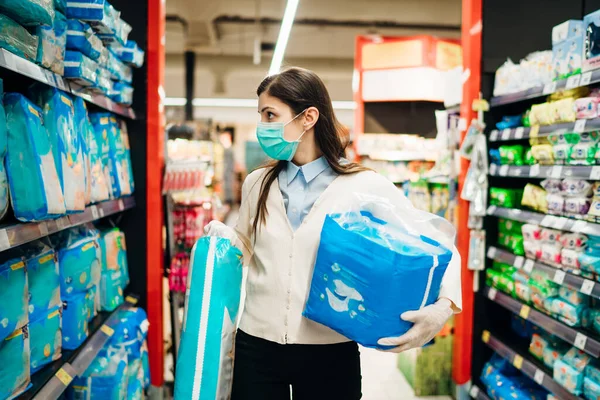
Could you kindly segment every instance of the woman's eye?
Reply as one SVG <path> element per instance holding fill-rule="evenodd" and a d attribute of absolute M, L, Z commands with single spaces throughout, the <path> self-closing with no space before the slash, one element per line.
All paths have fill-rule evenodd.
<path fill-rule="evenodd" d="M 267 112 L 267 116 L 270 121 L 272 119 L 276 116 L 271 112 Z"/>

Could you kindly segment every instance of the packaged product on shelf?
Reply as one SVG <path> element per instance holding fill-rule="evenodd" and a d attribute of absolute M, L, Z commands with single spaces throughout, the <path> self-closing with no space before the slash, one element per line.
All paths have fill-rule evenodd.
<path fill-rule="evenodd" d="M 143 381 L 143 385 L 144 389 L 147 389 L 150 385 L 150 369 L 148 351 L 147 341 L 145 339 L 142 344 L 142 359 Z"/>
<path fill-rule="evenodd" d="M 89 134 L 93 135 L 93 129 L 87 115 L 87 110 L 84 100 L 76 96 L 73 98 L 74 114 L 74 122 L 75 130 L 81 145 L 83 171 L 85 187 L 84 194 L 85 204 L 86 206 L 90 204 L 92 200 L 92 169 L 90 157 L 89 140 Z"/>
<path fill-rule="evenodd" d="M 9 366 L 8 368 L 2 368 L 2 374 L 0 374 L 0 398 L 7 399 L 13 398 L 26 391 L 30 383 L 30 341 L 28 327 L 26 326 L 15 331 L 9 336 L 0 340 L 0 365 Z"/>
<path fill-rule="evenodd" d="M 18 329 L 28 324 L 28 316 L 29 296 L 25 263 L 21 258 L 15 258 L 5 262 L 0 265 L 0 340 L 5 338 Z"/>
<path fill-rule="evenodd" d="M 484 384 L 490 397 L 494 399 L 516 399 L 543 400 L 547 400 L 547 393 L 537 387 L 534 383 L 519 372 L 516 368 L 496 354 L 494 354 L 488 363 L 485 364 L 481 374 L 481 380 Z"/>
<path fill-rule="evenodd" d="M 67 23 L 65 17 L 61 14 L 57 13 L 53 26 L 45 25 L 41 25 L 36 28 L 36 35 L 38 39 L 37 63 L 45 68 L 49 69 L 60 75 L 64 75 L 64 65 L 66 42 Z"/>
<path fill-rule="evenodd" d="M 94 285 L 93 287 L 86 292 L 86 297 L 88 308 L 88 321 L 90 321 L 97 316 L 100 309 L 100 297 L 98 291 L 98 286 Z"/>
<path fill-rule="evenodd" d="M 86 21 L 93 20 L 100 20 L 104 19 L 104 15 L 105 11 L 104 6 L 106 0 L 69 0 L 66 5 L 67 7 L 67 17 L 70 19 L 78 19 Z"/>
<path fill-rule="evenodd" d="M 542 252 L 542 243 L 538 241 L 534 241 L 524 240 L 523 244 L 525 250 L 525 254 L 527 257 L 535 260 L 541 258 Z"/>
<path fill-rule="evenodd" d="M 118 25 L 120 20 L 120 12 L 118 11 L 111 5 L 104 0 L 102 10 L 102 16 L 98 13 L 92 17 L 86 18 L 79 18 L 86 21 L 87 21 L 97 33 L 100 38 L 107 43 L 112 43 L 117 40 Z"/>
<path fill-rule="evenodd" d="M 548 204 L 548 214 L 558 215 L 562 215 L 565 210 L 565 197 L 560 194 L 549 194 L 545 197 Z"/>
<path fill-rule="evenodd" d="M 561 248 L 555 244 L 548 243 L 544 243 L 541 247 L 541 253 L 540 260 L 548 264 L 555 266 L 560 266 L 562 261 L 561 256 Z"/>
<path fill-rule="evenodd" d="M 486 284 L 512 296 L 514 295 L 515 291 L 515 285 L 514 278 L 510 275 L 505 274 L 491 269 L 486 269 Z"/>
<path fill-rule="evenodd" d="M 576 113 L 577 119 L 593 119 L 598 117 L 598 106 L 600 103 L 600 99 L 597 97 L 586 97 L 575 100 Z"/>
<path fill-rule="evenodd" d="M 542 228 L 541 231 L 541 236 L 540 238 L 544 243 L 553 245 L 558 246 L 560 246 L 561 241 L 563 233 L 561 231 L 549 228 Z"/>
<path fill-rule="evenodd" d="M 111 323 L 114 333 L 110 341 L 110 346 L 118 348 L 123 348 L 126 352 L 128 356 L 128 364 L 137 367 L 141 366 L 142 354 L 142 346 L 147 336 L 149 325 L 146 312 L 142 308 L 134 307 L 129 309 L 122 309 L 117 311 L 117 322 Z M 132 370 L 132 375 L 136 372 Z"/>
<path fill-rule="evenodd" d="M 593 273 L 600 274 L 600 255 L 595 254 L 587 250 L 580 254 L 579 257 L 580 268 L 585 271 L 591 272 Z"/>
<path fill-rule="evenodd" d="M 552 30 L 552 45 L 562 42 L 568 38 L 575 36 L 583 36 L 584 28 L 583 21 L 579 20 L 568 20 L 553 27 Z"/>
<path fill-rule="evenodd" d="M 135 41 L 130 40 L 123 46 L 111 46 L 111 48 L 119 58 L 120 60 L 129 65 L 139 68 L 143 66 L 144 60 L 144 51 L 140 49 L 138 45 Z"/>
<path fill-rule="evenodd" d="M 557 360 L 561 359 L 565 355 L 569 348 L 569 346 L 565 343 L 557 340 L 553 343 L 548 343 L 548 346 L 545 347 L 543 351 L 543 362 L 548 368 L 553 369 L 555 364 Z"/>
<path fill-rule="evenodd" d="M 579 258 L 582 250 L 574 250 L 565 248 L 561 252 L 561 262 L 563 266 L 569 268 L 580 269 L 580 265 Z"/>
<path fill-rule="evenodd" d="M 598 381 L 593 380 L 588 377 L 584 377 L 583 388 L 583 393 L 585 398 L 588 399 L 592 400 L 600 398 L 600 383 L 598 383 Z"/>
<path fill-rule="evenodd" d="M 67 49 L 65 59 L 65 77 L 84 87 L 92 87 L 96 85 L 97 79 L 97 71 L 98 67 L 97 63 L 79 52 L 68 50 Z"/>
<path fill-rule="evenodd" d="M 532 146 L 531 151 L 532 155 L 537 162 L 542 165 L 551 165 L 555 164 L 554 157 L 554 151 L 552 145 L 548 144 L 537 144 Z"/>
<path fill-rule="evenodd" d="M 529 347 L 529 352 L 535 357 L 540 360 L 543 360 L 544 350 L 550 346 L 549 340 L 544 336 L 537 333 L 533 333 L 531 341 Z"/>
<path fill-rule="evenodd" d="M 597 360 L 593 360 L 590 364 L 588 364 L 585 370 L 585 376 L 594 381 L 599 382 L 600 382 L 600 368 Z"/>
<path fill-rule="evenodd" d="M 542 213 L 547 213 L 548 207 L 546 192 L 544 189 L 539 186 L 529 183 L 525 187 L 523 191 L 523 195 L 520 204 L 531 208 Z"/>
<path fill-rule="evenodd" d="M 125 349 L 113 347 L 109 345 L 104 347 L 84 373 L 80 377 L 76 377 L 69 389 L 69 393 L 73 399 L 98 399 L 115 400 L 128 399 L 127 395 L 128 377 L 127 373 L 128 365 L 128 357 Z"/>
<path fill-rule="evenodd" d="M 559 289 L 559 296 L 571 304 L 576 306 L 582 304 L 587 305 L 589 302 L 589 297 L 586 295 L 576 290 L 570 289 L 562 285 Z"/>
<path fill-rule="evenodd" d="M 68 1 L 64 0 L 54 0 L 54 4 L 55 10 L 64 14 L 66 14 L 66 8 L 67 10 L 66 2 Z"/>
<path fill-rule="evenodd" d="M 58 89 L 41 84 L 36 84 L 30 90 L 30 96 L 43 111 L 44 121 L 51 143 L 56 167 L 63 192 L 67 213 L 73 213 L 82 212 L 85 208 L 85 177 L 83 163 L 82 147 L 79 136 L 75 130 L 73 101 L 70 96 Z"/>
<path fill-rule="evenodd" d="M 520 115 L 517 115 L 513 116 L 506 116 L 502 117 L 502 120 L 496 124 L 496 128 L 499 130 L 514 128 L 518 127 L 522 125 L 522 116 Z"/>
<path fill-rule="evenodd" d="M 519 166 L 524 164 L 523 155 L 524 151 L 524 147 L 521 145 L 515 145 L 511 146 L 500 146 L 499 149 L 501 164 L 506 165 L 515 165 Z"/>
<path fill-rule="evenodd" d="M 9 51 L 21 57 L 29 60 L 35 62 L 37 58 L 38 48 L 38 38 L 32 35 L 24 28 L 16 22 L 4 15 L 0 14 L 0 47 Z"/>
<path fill-rule="evenodd" d="M 85 293 L 94 286 L 100 283 L 101 267 L 99 255 L 98 233 L 93 231 L 84 232 L 85 227 L 78 227 L 64 232 L 62 236 L 61 245 L 58 251 L 58 256 L 60 269 L 61 285 L 61 296 L 71 295 L 75 293 Z"/>
<path fill-rule="evenodd" d="M 573 146 L 569 160 L 569 164 L 574 165 L 595 165 L 595 157 L 598 140 L 600 139 L 599 132 L 595 131 L 593 132 L 588 132 L 578 135 L 575 143 Z"/>
<path fill-rule="evenodd" d="M 144 400 L 144 389 L 143 385 L 144 373 L 142 368 L 133 369 L 131 365 L 128 367 L 128 371 L 134 371 L 129 374 L 128 381 L 127 395 L 127 399 L 136 400 Z"/>
<path fill-rule="evenodd" d="M 586 368 L 592 361 L 592 357 L 583 351 L 572 346 L 567 353 L 566 353 L 562 359 L 564 362 L 570 365 L 579 371 L 584 371 Z"/>
<path fill-rule="evenodd" d="M 98 69 L 97 76 L 98 78 L 96 87 L 100 92 L 110 96 L 114 95 L 115 91 L 113 82 L 111 79 L 111 74 L 107 69 L 99 67 Z"/>
<path fill-rule="evenodd" d="M 553 373 L 553 378 L 566 389 L 570 392 L 576 395 L 580 395 L 583 385 L 584 373 L 578 370 L 572 366 L 568 364 L 561 359 L 560 359 L 555 362 Z"/>
<path fill-rule="evenodd" d="M 498 221 L 498 230 L 503 233 L 522 235 L 522 229 L 524 224 L 520 222 L 507 219 L 500 218 Z"/>
<path fill-rule="evenodd" d="M 110 29 L 110 33 L 99 32 L 98 35 L 105 44 L 109 45 L 113 45 L 121 46 L 127 43 L 128 37 L 132 30 L 131 26 L 120 18 L 115 20 L 113 25 Z"/>
<path fill-rule="evenodd" d="M 88 317 L 89 313 L 88 306 L 88 302 L 86 298 L 87 292 L 82 292 L 67 296 L 63 296 L 62 333 L 62 347 L 66 350 L 75 350 L 88 338 Z"/>
<path fill-rule="evenodd" d="M 526 304 L 530 304 L 531 302 L 531 290 L 530 286 L 526 283 L 519 281 L 515 281 L 515 296 Z"/>
<path fill-rule="evenodd" d="M 241 253 L 228 239 L 213 237 L 202 237 L 194 246 L 186 295 L 183 324 L 176 368 L 174 399 L 190 399 L 195 388 L 200 388 L 198 398 L 229 398 L 233 368 L 232 354 L 236 323 L 238 315 L 242 277 Z M 205 283 L 206 277 L 212 277 L 213 282 Z M 203 304 L 207 298 L 210 304 Z M 207 332 L 204 336 L 201 331 Z"/>
<path fill-rule="evenodd" d="M 536 163 L 535 157 L 533 155 L 531 147 L 527 147 L 525 153 L 524 157 L 524 161 L 526 165 L 535 165 Z"/>
<path fill-rule="evenodd" d="M 577 306 L 570 304 L 564 300 L 560 298 L 555 298 L 550 302 L 549 302 L 546 308 L 552 313 L 556 315 L 563 322 L 568 325 L 572 327 L 577 327 L 581 326 L 582 315 L 586 308 L 584 305 Z"/>
<path fill-rule="evenodd" d="M 562 246 L 566 249 L 579 250 L 583 250 L 587 247 L 588 237 L 582 234 L 578 233 L 567 233 L 562 235 L 562 237 L 560 241 Z"/>
<path fill-rule="evenodd" d="M 512 235 L 500 233 L 498 235 L 498 244 L 508 249 L 516 255 L 521 256 L 525 256 L 524 241 L 522 235 L 518 234 Z"/>
<path fill-rule="evenodd" d="M 584 38 L 583 34 L 578 34 L 568 38 L 562 42 L 553 45 L 553 64 L 555 73 L 554 78 L 556 80 L 565 79 L 573 75 L 580 74 L 582 69 L 582 59 Z"/>
<path fill-rule="evenodd" d="M 123 105 L 130 106 L 133 104 L 133 94 L 134 90 L 132 86 L 121 82 L 114 82 L 114 86 L 113 86 L 115 94 L 111 96 L 112 100 L 118 103 Z"/>
<path fill-rule="evenodd" d="M 59 306 L 43 314 L 35 320 L 32 320 L 29 325 L 29 331 L 30 349 L 31 353 L 30 357 L 31 373 L 35 373 L 44 366 L 60 358 L 62 348 L 61 317 L 61 308 Z"/>
<path fill-rule="evenodd" d="M 531 241 L 536 241 L 541 240 L 541 229 L 542 228 L 537 225 L 529 224 L 522 224 L 521 229 L 522 234 L 524 238 L 524 240 Z"/>
<path fill-rule="evenodd" d="M 124 120 L 119 120 L 119 126 L 122 138 L 125 154 L 124 160 L 127 165 L 127 168 L 129 177 L 131 192 L 133 193 L 135 189 L 135 184 L 134 180 L 133 169 L 131 159 L 131 151 L 128 131 L 127 124 Z M 447 184 L 446 187 L 447 190 Z"/>
<path fill-rule="evenodd" d="M 548 300 L 552 298 L 557 295 L 558 291 L 557 287 L 550 282 L 543 284 L 532 279 L 528 282 L 531 289 L 531 300 L 535 308 L 543 312 L 552 312 L 553 302 Z"/>
<path fill-rule="evenodd" d="M 7 173 L 5 166 L 5 162 L 7 151 L 7 143 L 8 139 L 6 114 L 2 100 L 4 92 L 3 87 L 3 80 L 0 78 L 0 221 L 6 214 L 9 207 L 9 187 Z"/>
<path fill-rule="evenodd" d="M 28 307 L 30 320 L 35 320 L 61 304 L 60 289 L 60 279 L 58 261 L 55 251 L 48 245 L 41 241 L 32 244 L 28 247 L 26 263 L 27 275 L 29 294 L 29 303 Z"/>
<path fill-rule="evenodd" d="M 122 246 L 121 232 L 115 228 L 110 230 L 101 232 L 100 240 L 100 244 L 102 256 L 102 276 L 100 286 L 100 298 L 101 310 L 106 311 L 112 311 L 123 303 L 123 290 L 126 285 L 123 273 L 123 263 L 126 259 L 125 250 Z"/>
<path fill-rule="evenodd" d="M 112 49 L 107 50 L 107 59 L 105 68 L 110 72 L 113 80 L 119 81 L 127 83 L 131 83 L 133 75 L 131 67 L 124 64 L 114 53 Z"/>
<path fill-rule="evenodd" d="M 499 149 L 489 149 L 489 153 L 490 161 L 492 164 L 501 165 L 502 163 Z"/>
<path fill-rule="evenodd" d="M 83 99 L 76 96 L 74 100 L 75 116 L 75 125 L 79 127 L 78 132 L 82 136 L 84 147 L 84 155 L 87 149 L 89 160 L 89 177 L 90 203 L 96 203 L 110 199 L 109 184 L 105 171 L 103 161 L 102 144 L 98 142 L 94 128 L 89 118 L 87 108 Z M 108 155 L 108 143 L 106 143 L 107 153 Z"/>
<path fill-rule="evenodd" d="M 97 62 L 100 60 L 104 47 L 103 43 L 95 34 L 91 27 L 85 22 L 75 19 L 68 19 L 67 48 L 70 50 L 78 51 L 92 60 Z"/>
<path fill-rule="evenodd" d="M 542 51 L 529 54 L 525 59 L 521 60 L 519 64 L 515 64 L 511 60 L 507 60 L 496 72 L 494 90 L 494 97 L 526 90 L 533 87 L 544 85 L 552 80 L 552 51 Z"/>
<path fill-rule="evenodd" d="M 490 190 L 490 205 L 494 205 L 499 207 L 512 208 L 516 208 L 520 205 L 523 192 L 522 190 L 491 187 Z"/>
<path fill-rule="evenodd" d="M 589 71 L 597 68 L 600 64 L 600 10 L 597 10 L 583 17 L 583 27 L 585 34 L 583 58 L 583 71 Z"/>
<path fill-rule="evenodd" d="M 561 181 L 561 189 L 564 194 L 568 196 L 582 196 L 586 197 L 591 196 L 592 192 L 592 185 L 588 181 L 580 179 L 574 179 L 568 178 Z"/>
<path fill-rule="evenodd" d="M 20 24 L 26 26 L 52 25 L 55 17 L 55 12 L 53 0 L 3 0 L 0 4 L 0 12 L 8 16 L 16 21 Z"/>
<path fill-rule="evenodd" d="M 574 216 L 578 216 L 585 215 L 589 212 L 591 205 L 591 199 L 584 197 L 567 197 L 565 200 L 564 210 L 567 215 Z"/>

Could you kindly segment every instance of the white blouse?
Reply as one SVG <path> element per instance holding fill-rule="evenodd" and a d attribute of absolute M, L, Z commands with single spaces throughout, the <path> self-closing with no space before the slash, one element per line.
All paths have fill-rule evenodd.
<path fill-rule="evenodd" d="M 346 342 L 348 339 L 327 327 L 304 318 L 302 314 L 308 297 L 323 222 L 328 213 L 347 209 L 352 199 L 353 192 L 367 193 L 389 199 L 392 203 L 412 207 L 409 201 L 395 185 L 379 174 L 370 171 L 338 176 L 321 195 L 295 232 L 290 225 L 277 180 L 271 185 L 267 201 L 268 216 L 266 224 L 260 225 L 255 236 L 252 231 L 261 186 L 266 170 L 262 169 L 250 173 L 243 185 L 239 218 L 235 228 L 244 256 L 244 264 L 249 267 L 247 280 L 245 305 L 239 329 L 253 336 L 281 344 L 328 344 Z M 455 313 L 462 309 L 461 283 L 461 259 L 455 248 L 453 256 L 443 278 L 440 295 L 452 301 Z"/>

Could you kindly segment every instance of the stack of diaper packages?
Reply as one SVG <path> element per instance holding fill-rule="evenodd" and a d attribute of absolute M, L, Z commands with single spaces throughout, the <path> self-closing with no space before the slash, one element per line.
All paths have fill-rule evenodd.
<path fill-rule="evenodd" d="M 568 344 L 560 339 L 552 335 L 550 335 L 542 331 L 533 334 L 529 348 L 529 352 L 539 360 L 543 362 L 548 368 L 553 369 L 557 361 L 563 358 L 570 348 Z"/>
<path fill-rule="evenodd" d="M 485 385 L 487 392 L 491 399 L 498 400 L 504 399 L 533 400 L 547 400 L 548 393 L 514 367 L 509 361 L 494 353 L 490 361 L 485 364 L 481 374 L 481 382 Z"/>
<path fill-rule="evenodd" d="M 584 352 L 574 347 L 573 347 L 563 356 L 555 362 L 554 366 L 553 375 L 554 379 L 570 392 L 578 396 L 583 392 L 585 374 L 588 366 L 590 365 L 592 358 Z"/>
<path fill-rule="evenodd" d="M 101 231 L 100 238 L 100 243 L 102 258 L 102 274 L 100 282 L 100 302 L 101 310 L 106 311 L 112 311 L 122 304 L 124 299 L 123 294 L 125 288 L 129 282 L 125 237 L 122 231 L 117 228 L 110 229 Z"/>

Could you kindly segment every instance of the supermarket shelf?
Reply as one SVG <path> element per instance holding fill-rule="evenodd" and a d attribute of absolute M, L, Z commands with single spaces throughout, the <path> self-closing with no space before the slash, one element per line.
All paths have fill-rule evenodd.
<path fill-rule="evenodd" d="M 563 178 L 577 178 L 589 180 L 600 180 L 600 166 L 570 166 L 552 165 L 514 166 L 491 164 L 489 170 L 489 175 L 492 176 L 526 178 L 537 178 L 541 179 L 550 178 L 558 179 Z"/>
<path fill-rule="evenodd" d="M 478 387 L 479 386 L 473 385 L 470 390 L 469 392 L 469 396 L 473 399 L 478 400 L 491 400 L 487 395 L 485 390 Z"/>
<path fill-rule="evenodd" d="M 4 49 L 0 49 L 0 67 L 7 69 L 19 74 L 57 88 L 66 92 L 71 93 L 82 98 L 88 102 L 102 108 L 127 118 L 135 119 L 135 113 L 131 108 L 117 104 L 105 96 L 98 94 L 92 94 L 88 93 L 81 87 L 72 83 L 61 76 L 43 68 Z"/>
<path fill-rule="evenodd" d="M 89 206 L 81 213 L 41 222 L 25 223 L 20 223 L 0 228 L 0 251 L 4 251 L 47 236 L 66 229 L 103 218 L 135 207 L 135 201 L 133 197 L 124 197 L 124 198 L 102 202 L 95 205 Z"/>
<path fill-rule="evenodd" d="M 92 362 L 98 353 L 107 342 L 114 331 L 109 327 L 117 322 L 116 312 L 121 309 L 126 309 L 136 305 L 138 301 L 137 296 L 127 296 L 126 301 L 116 310 L 112 312 L 102 312 L 95 319 L 90 322 L 89 328 L 90 334 L 87 340 L 76 351 L 64 351 L 61 358 L 34 374 L 31 379 L 32 388 L 16 398 L 16 400 L 26 400 L 30 399 L 41 400 L 57 398 L 62 394 L 73 378 L 82 374 Z"/>
<path fill-rule="evenodd" d="M 361 154 L 361 156 L 366 156 L 373 160 L 384 161 L 399 161 L 397 162 L 406 161 L 431 161 L 433 162 L 437 160 L 437 152 L 429 152 L 423 153 L 412 151 L 378 151 L 376 152 L 372 152 L 368 154 Z"/>
<path fill-rule="evenodd" d="M 556 124 L 554 125 L 539 126 L 537 137 L 544 137 L 556 132 L 588 132 L 600 129 L 600 118 L 596 118 L 592 119 L 584 119 L 573 122 Z M 519 127 L 517 128 L 509 128 L 502 130 L 491 130 L 489 137 L 490 142 L 496 142 L 503 141 L 529 139 L 531 136 L 531 127 Z"/>
<path fill-rule="evenodd" d="M 512 312 L 540 327 L 549 333 L 558 337 L 591 355 L 597 359 L 600 355 L 600 342 L 594 338 L 590 337 L 584 332 L 566 325 L 553 318 L 526 305 L 504 293 L 492 288 L 485 286 L 483 294 L 491 300 Z"/>
<path fill-rule="evenodd" d="M 557 397 L 562 400 L 579 400 L 580 398 L 574 395 L 553 379 L 552 374 L 546 367 L 540 367 L 533 362 L 528 354 L 519 354 L 488 331 L 484 331 L 482 335 L 482 341 L 489 347 L 501 356 L 512 363 L 516 368 Z"/>
<path fill-rule="evenodd" d="M 549 274 L 555 278 L 558 272 L 558 277 L 554 279 L 562 280 L 562 285 L 566 286 L 572 289 L 593 297 L 600 299 L 600 283 L 569 273 L 567 273 L 557 268 L 513 254 L 507 251 L 493 247 L 488 247 L 487 257 L 490 259 L 524 269 L 528 275 L 534 270 L 542 271 Z"/>
<path fill-rule="evenodd" d="M 570 89 L 582 86 L 593 84 L 600 82 L 600 69 L 578 75 L 542 86 L 535 87 L 527 90 L 511 94 L 494 97 L 491 99 L 490 104 L 493 107 L 504 105 L 537 98 L 549 95 L 555 92 L 566 89 Z"/>
<path fill-rule="evenodd" d="M 488 206 L 487 215 L 528 223 L 534 224 L 549 228 L 591 235 L 600 235 L 600 225 L 598 224 L 578 219 L 554 216 L 533 212 L 516 209 L 505 208 L 493 206 Z"/>

